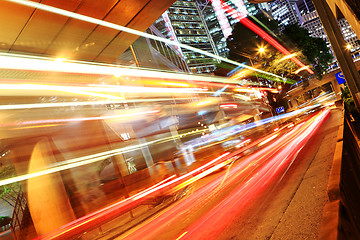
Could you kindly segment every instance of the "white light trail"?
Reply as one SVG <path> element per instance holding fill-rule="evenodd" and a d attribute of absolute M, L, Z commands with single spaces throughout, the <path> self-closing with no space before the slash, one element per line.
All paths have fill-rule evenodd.
<path fill-rule="evenodd" d="M 41 9 L 41 10 L 61 15 L 102 26 L 121 31 L 151 39 L 166 43 L 172 45 L 179 47 L 202 54 L 234 65 L 239 66 L 246 68 L 265 74 L 273 76 L 278 78 L 283 79 L 282 77 L 275 74 L 263 71 L 246 65 L 205 51 L 174 41 L 170 40 L 136 30 L 122 26 L 117 24 L 111 23 L 91 17 L 76 13 L 54 7 L 47 5 L 27 0 L 5 0 L 7 1 L 34 8 Z"/>
<path fill-rule="evenodd" d="M 33 120 L 18 122 L 4 123 L 0 123 L 0 127 L 24 125 L 39 124 L 47 124 L 64 123 L 68 122 L 89 121 L 96 120 L 119 119 L 128 118 L 136 116 L 139 116 L 147 114 L 159 113 L 161 111 L 157 110 L 152 110 L 150 111 L 146 111 L 130 113 L 118 115 L 103 116 L 91 117 L 70 118 L 50 119 L 37 120 Z"/>
<path fill-rule="evenodd" d="M 167 101 L 186 100 L 193 99 L 191 98 L 160 98 L 158 99 L 137 99 L 129 100 L 111 101 L 113 100 L 105 101 L 99 101 L 77 102 L 65 102 L 49 103 L 45 103 L 23 104 L 1 105 L 0 106 L 0 110 L 8 110 L 25 109 L 42 108 L 63 107 L 77 106 L 98 105 L 119 104 L 123 103 L 127 103 L 148 102 L 160 102 Z"/>
<path fill-rule="evenodd" d="M 19 90 L 23 91 L 46 90 L 53 90 L 67 92 L 71 92 L 89 95 L 93 96 L 98 95 L 102 97 L 105 97 L 119 99 L 124 99 L 116 96 L 99 94 L 94 92 L 99 92 L 122 93 L 203 93 L 207 92 L 207 89 L 199 88 L 161 88 L 147 87 L 125 86 L 111 86 L 113 87 L 99 85 L 87 86 L 82 87 L 78 86 L 63 86 L 51 85 L 29 84 L 0 84 L 0 89 L 7 90 Z M 91 93 L 85 93 L 89 91 Z"/>
<path fill-rule="evenodd" d="M 173 141 L 173 136 L 165 138 L 151 141 L 141 144 L 133 145 L 122 148 L 107 151 L 89 155 L 77 158 L 67 160 L 57 163 L 53 164 L 50 168 L 32 173 L 30 173 L 10 178 L 2 180 L 0 180 L 0 186 L 22 181 L 32 178 L 65 170 L 85 165 L 104 160 L 105 159 L 118 154 L 125 153 L 138 150 L 147 146 L 153 144 L 166 140 Z"/>
<path fill-rule="evenodd" d="M 39 71 L 45 71 L 70 73 L 91 74 L 113 76 L 140 77 L 162 79 L 184 80 L 189 81 L 217 82 L 224 83 L 231 83 L 236 84 L 240 82 L 236 81 L 229 81 L 229 79 L 221 77 L 193 75 L 151 70 L 137 69 L 126 67 L 122 67 L 118 65 L 104 64 L 96 64 L 89 62 L 68 61 L 59 63 L 50 58 L 44 58 L 33 56 L 20 55 L 16 54 L 0 53 L 0 68 L 5 69 Z"/>

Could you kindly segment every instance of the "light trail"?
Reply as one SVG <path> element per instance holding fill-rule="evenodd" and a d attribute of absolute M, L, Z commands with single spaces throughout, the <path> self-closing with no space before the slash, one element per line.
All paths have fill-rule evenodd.
<path fill-rule="evenodd" d="M 2 180 L 0 180 L 0 186 L 3 186 L 9 184 L 26 180 L 31 178 L 53 173 L 58 172 L 69 169 L 82 166 L 96 162 L 101 161 L 105 159 L 119 154 L 123 154 L 129 152 L 140 150 L 140 149 L 153 144 L 160 143 L 168 141 L 173 141 L 175 137 L 180 137 L 185 134 L 179 134 L 181 135 L 168 137 L 151 141 L 144 143 L 107 151 L 76 158 L 72 159 L 65 160 L 61 162 L 58 162 L 49 166 L 49 168 L 41 171 L 26 174 Z"/>
<path fill-rule="evenodd" d="M 239 94 L 235 94 L 234 97 L 237 98 L 247 101 L 251 101 L 251 98 L 247 96 Z"/>
<path fill-rule="evenodd" d="M 273 136 L 258 144 L 258 146 L 260 146 L 264 145 L 274 139 L 279 135 L 277 134 L 273 135 Z"/>
<path fill-rule="evenodd" d="M 191 74 L 184 74 L 172 72 L 144 69 L 137 69 L 111 64 L 105 64 L 86 62 L 75 61 L 57 62 L 52 58 L 14 54 L 4 53 L 0 53 L 0 68 L 5 69 L 21 70 L 55 72 L 89 74 L 111 76 L 136 77 L 140 77 L 158 79 L 160 78 L 165 79 L 204 82 L 213 82 L 237 84 L 242 82 L 236 81 L 231 81 L 228 79 L 223 77 L 207 76 Z"/>
<path fill-rule="evenodd" d="M 210 173 L 216 170 L 226 162 L 228 162 L 239 153 L 239 150 L 231 154 L 227 152 L 206 164 L 180 177 L 174 179 L 174 175 L 137 194 L 95 212 L 78 219 L 63 226 L 46 235 L 38 237 L 37 239 L 64 239 L 78 235 L 95 228 L 100 224 L 113 219 L 130 209 L 137 206 L 150 197 L 157 195 L 153 195 L 164 191 L 178 188 L 182 184 L 185 186 L 191 183 L 193 178 L 195 182 L 200 176 L 204 176 L 204 172 Z M 169 226 L 169 224 L 177 219 L 184 214 L 183 210 L 190 204 L 193 206 L 199 203 L 198 198 L 207 196 L 206 192 L 216 189 L 220 190 L 229 185 L 234 181 L 248 173 L 243 170 L 260 166 L 259 162 L 261 158 L 264 162 L 266 158 L 262 152 L 268 152 L 269 149 L 274 149 L 273 145 L 264 149 L 248 160 L 241 163 L 235 168 L 228 172 L 228 176 L 229 180 L 225 182 L 222 176 L 218 177 L 216 181 L 212 181 L 197 191 L 197 193 L 190 196 L 175 207 L 157 217 L 151 224 L 157 224 L 155 229 L 149 224 L 139 230 L 143 237 L 137 238 L 132 234 L 126 237 L 133 239 L 146 239 L 150 238 L 165 226 Z M 292 133 L 294 136 L 299 129 L 299 125 L 290 132 L 274 143 L 280 148 L 285 144 L 286 140 Z M 219 181 L 225 183 L 219 187 Z M 146 231 L 150 226 L 153 231 Z M 249 164 L 255 159 L 257 161 L 253 164 Z M 136 236 L 139 236 L 139 232 L 134 232 Z M 169 215 L 172 218 L 168 219 Z"/>
<path fill-rule="evenodd" d="M 221 1 L 225 11 L 232 15 L 232 17 L 236 17 L 242 24 L 260 36 L 269 43 L 281 52 L 287 56 L 292 54 L 289 51 L 279 43 L 267 33 L 255 24 L 245 17 L 240 13 L 235 10 L 230 6 L 221 0 L 219 1 Z M 291 60 L 301 67 L 307 70 L 310 74 L 314 74 L 314 73 L 309 67 L 305 68 L 306 66 L 299 60 L 295 57 L 291 57 Z"/>
<path fill-rule="evenodd" d="M 130 113 L 118 115 L 103 116 L 93 117 L 70 118 L 56 119 L 52 119 L 34 120 L 18 122 L 6 123 L 0 123 L 0 127 L 16 126 L 21 125 L 42 124 L 66 123 L 71 122 L 90 121 L 97 120 L 118 119 L 127 118 L 137 116 L 142 116 L 148 114 L 152 114 L 161 112 L 158 110 L 149 110 L 151 111 L 146 111 Z"/>
<path fill-rule="evenodd" d="M 261 194 L 265 189 L 269 187 L 272 182 L 276 181 L 276 177 L 282 177 L 289 168 L 289 165 L 293 163 L 293 159 L 311 137 L 315 134 L 321 123 L 323 123 L 329 115 L 329 110 L 327 109 L 319 114 L 316 118 L 312 118 L 307 124 L 308 126 L 299 133 L 298 136 L 291 141 L 286 148 L 277 148 L 280 149 L 274 157 L 270 158 L 268 162 L 251 178 L 244 184 L 242 184 L 212 209 L 204 215 L 187 229 L 187 234 L 184 239 L 208 239 L 210 233 L 212 238 L 216 238 L 223 230 L 228 225 L 235 219 L 240 216 L 248 203 L 257 196 Z"/>
<path fill-rule="evenodd" d="M 68 17 L 95 24 L 109 28 L 121 31 L 151 39 L 166 43 L 172 45 L 179 47 L 211 57 L 234 65 L 239 66 L 250 69 L 257 72 L 276 77 L 282 79 L 282 77 L 275 74 L 260 70 L 235 61 L 233 61 L 223 57 L 189 46 L 188 45 L 179 43 L 180 42 L 170 40 L 136 30 L 101 20 L 95 18 L 72 12 L 54 7 L 40 3 L 30 1 L 26 0 L 5 0 L 7 1 L 30 7 Z"/>
<path fill-rule="evenodd" d="M 304 108 L 293 111 L 292 112 L 279 115 L 264 119 L 244 125 L 240 126 L 237 125 L 218 130 L 218 131 L 214 132 L 206 137 L 187 143 L 186 148 L 188 149 L 192 149 L 213 143 L 214 142 L 227 138 L 240 133 L 272 122 L 291 117 L 293 117 L 302 113 L 310 110 L 322 105 L 318 104 L 315 105 L 309 106 Z"/>
<path fill-rule="evenodd" d="M 89 164 L 95 162 L 100 161 L 111 156 L 119 154 L 137 150 L 148 145 L 173 140 L 173 137 L 167 137 L 169 138 L 160 139 L 149 142 L 145 144 L 141 144 L 100 153 L 78 158 L 67 160 L 57 164 L 60 164 L 60 166 L 53 167 L 43 171 L 23 175 L 7 179 L 0 181 L 0 186 L 16 182 L 25 180 L 30 178 L 39 176 L 64 170 Z M 219 130 L 218 137 L 210 136 L 210 139 L 209 139 L 197 144 L 191 144 L 186 147 L 189 148 L 193 148 L 208 144 L 215 141 L 219 141 L 219 138 L 228 137 L 250 129 L 263 124 L 289 117 L 294 116 L 310 109 L 317 107 L 319 105 L 315 105 L 286 114 L 279 116 L 261 120 L 255 124 L 251 123 L 244 126 L 239 129 L 235 130 L 231 128 L 226 130 L 226 133 L 224 133 L 225 130 Z M 129 117 L 133 116 L 146 114 L 157 113 L 157 110 L 153 111 L 144 111 L 116 116 L 90 117 L 86 118 L 64 119 L 35 120 L 33 121 L 24 121 L 22 125 L 35 124 L 42 124 L 59 123 L 77 121 L 85 121 L 103 119 L 113 119 Z M 9 124 L 4 123 L 0 125 L 1 126 L 9 126 L 18 125 L 18 123 Z M 198 132 L 194 132 L 194 134 L 198 134 Z M 179 137 L 185 134 L 180 134 Z"/>
<path fill-rule="evenodd" d="M 99 101 L 77 102 L 67 102 L 45 103 L 23 104 L 18 104 L 0 105 L 0 110 L 7 110 L 26 109 L 43 108 L 64 107 L 78 106 L 99 105 L 103 105 L 116 104 L 127 103 L 156 102 L 173 101 L 171 102 L 178 100 L 189 100 L 193 98 L 160 98 L 158 99 L 139 99 L 125 100 L 115 101 L 111 100 L 105 101 Z"/>
<path fill-rule="evenodd" d="M 204 165 L 186 174 L 174 179 L 174 175 L 136 194 L 116 203 L 95 212 L 87 215 L 71 222 L 43 236 L 38 237 L 35 239 L 67 239 L 82 233 L 96 227 L 100 223 L 111 220 L 130 209 L 135 207 L 141 204 L 142 202 L 151 197 L 156 196 L 156 194 L 161 193 L 164 191 L 172 189 L 190 178 L 196 177 L 200 174 L 204 177 L 203 171 L 205 171 L 209 174 L 216 170 L 216 163 L 230 153 L 224 153 L 224 154 Z M 213 167 L 214 171 L 207 171 Z"/>
<path fill-rule="evenodd" d="M 207 91 L 207 89 L 201 88 L 162 88 L 148 87 L 126 86 L 117 86 L 105 87 L 101 85 L 85 86 L 63 86 L 51 85 L 29 84 L 0 84 L 0 89 L 9 90 L 34 91 L 32 90 L 51 90 L 69 92 L 74 92 L 76 93 L 84 91 L 85 92 L 92 92 L 88 95 L 94 94 L 95 95 L 98 93 L 92 93 L 95 92 L 122 93 L 203 93 Z M 116 97 L 119 99 L 124 99 L 121 97 Z M 102 97 L 109 96 L 111 95 L 105 95 Z"/>
<path fill-rule="evenodd" d="M 182 232 L 187 232 L 181 239 L 214 239 L 233 218 L 238 216 L 244 208 L 242 204 L 249 199 L 248 195 L 252 193 L 253 188 L 256 188 L 253 194 L 253 196 L 266 187 L 266 184 L 259 188 L 259 184 L 268 183 L 277 174 L 283 176 L 281 171 L 288 168 L 288 164 L 297 153 L 302 146 L 316 131 L 319 126 L 326 118 L 329 112 L 327 111 L 311 119 L 305 124 L 296 126 L 295 128 L 261 150 L 241 161 L 227 173 L 227 182 L 222 175 L 209 182 L 175 206 L 169 209 L 136 230 L 123 235 L 121 239 L 154 239 L 164 237 L 160 234 L 168 232 L 168 227 L 176 228 L 177 224 L 184 219 L 192 225 L 185 230 L 182 225 L 177 228 Z M 232 193 L 209 211 L 204 214 L 199 220 L 191 223 L 188 216 L 204 207 L 204 202 L 209 203 L 219 192 L 228 188 L 234 183 L 243 182 Z M 229 158 L 236 156 L 240 152 L 237 151 L 226 156 Z M 237 212 L 235 216 L 231 211 Z"/>

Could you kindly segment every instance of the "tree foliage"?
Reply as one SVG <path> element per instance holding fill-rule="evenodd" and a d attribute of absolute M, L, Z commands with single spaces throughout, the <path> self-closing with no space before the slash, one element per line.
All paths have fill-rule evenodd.
<path fill-rule="evenodd" d="M 326 71 L 333 58 L 326 43 L 323 39 L 310 37 L 308 31 L 296 24 L 285 26 L 283 29 L 279 26 L 277 21 L 268 19 L 264 14 L 260 13 L 255 16 L 260 22 L 251 20 L 260 27 L 268 31 L 269 34 L 274 36 L 274 38 L 288 49 L 292 50 L 291 52 L 297 53 L 297 58 L 301 61 L 311 63 L 318 78 L 321 78 L 322 74 Z M 258 52 L 259 46 L 263 46 L 266 45 L 265 41 L 259 36 L 239 22 L 235 26 L 232 35 L 227 38 L 227 46 L 229 49 L 229 58 L 238 61 L 245 62 L 249 64 L 259 63 L 261 65 L 261 69 L 280 75 L 294 78 L 294 73 L 299 67 L 289 59 L 280 61 L 284 55 L 273 47 L 267 44 L 266 53 L 260 55 Z M 308 77 L 305 71 L 302 71 L 303 77 Z"/>
<path fill-rule="evenodd" d="M 0 186 L 0 198 L 11 206 L 14 207 L 16 202 L 17 197 L 20 190 L 20 185 L 17 181 L 16 183 L 7 184 L 7 185 Z M 7 164 L 5 165 L 0 166 L 0 173 L 1 179 L 5 179 L 10 178 L 16 176 L 15 168 L 12 164 Z"/>
<path fill-rule="evenodd" d="M 350 91 L 347 85 L 346 84 L 344 88 L 341 87 L 341 99 L 343 100 L 345 108 L 349 113 L 353 113 L 352 114 L 357 112 L 355 104 L 350 92 Z"/>
<path fill-rule="evenodd" d="M 323 72 L 326 72 L 329 66 L 333 59 L 333 55 L 330 53 L 330 49 L 327 46 L 325 41 L 321 38 L 315 38 L 310 36 L 308 30 L 303 28 L 296 24 L 286 26 L 282 32 L 283 38 L 290 40 L 291 43 L 294 43 L 295 47 L 300 50 L 310 63 L 313 67 L 316 75 L 321 80 Z"/>
<path fill-rule="evenodd" d="M 228 37 L 227 42 L 227 46 L 229 50 L 229 57 L 230 59 L 251 64 L 250 60 L 246 55 L 254 57 L 256 56 L 258 48 L 263 45 L 265 41 L 259 36 L 249 29 L 242 24 L 241 23 L 237 23 L 234 28 L 232 34 Z M 278 33 L 279 29 L 277 21 L 269 19 L 263 14 L 257 14 L 256 17 L 257 21 L 255 21 L 256 25 L 259 22 L 263 23 L 268 29 L 274 33 Z"/>

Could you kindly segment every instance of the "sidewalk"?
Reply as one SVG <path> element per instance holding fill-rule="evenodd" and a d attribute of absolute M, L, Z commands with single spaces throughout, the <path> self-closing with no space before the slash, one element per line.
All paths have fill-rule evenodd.
<path fill-rule="evenodd" d="M 278 184 L 272 187 L 271 193 L 253 202 L 248 211 L 232 225 L 222 239 L 226 240 L 232 235 L 231 239 L 272 240 L 301 240 L 318 239 L 323 210 L 325 205 L 328 201 L 327 192 L 328 181 L 334 153 L 336 144 L 338 130 L 342 114 L 342 109 L 332 109 L 329 117 L 312 138 L 307 143 L 297 156 L 293 163 Z"/>
<path fill-rule="evenodd" d="M 317 239 L 319 232 L 322 214 L 325 205 L 328 201 L 327 192 L 327 187 L 332 161 L 334 155 L 337 138 L 338 129 L 340 124 L 341 116 L 343 113 L 341 109 L 333 109 L 324 129 L 324 136 L 318 150 L 305 174 L 299 187 L 275 229 L 270 239 L 274 240 L 279 239 Z"/>

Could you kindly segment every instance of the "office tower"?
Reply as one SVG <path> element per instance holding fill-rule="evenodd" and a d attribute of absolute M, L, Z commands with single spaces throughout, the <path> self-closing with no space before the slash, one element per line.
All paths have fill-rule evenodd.
<path fill-rule="evenodd" d="M 166 24 L 165 29 L 159 29 L 167 37 L 179 42 L 218 55 L 218 52 L 207 27 L 204 16 L 201 12 L 196 0 L 178 0 L 160 17 L 165 20 Z M 181 49 L 182 53 L 184 56 L 191 71 L 195 73 L 208 73 L 214 71 L 217 60 L 186 49 Z"/>
<path fill-rule="evenodd" d="M 269 3 L 270 7 L 270 10 L 274 19 L 279 21 L 280 25 L 284 25 L 295 24 L 300 22 L 300 15 L 299 10 L 296 4 L 296 0 L 276 0 Z"/>
<path fill-rule="evenodd" d="M 315 11 L 315 8 L 312 2 L 312 0 L 298 0 L 297 2 L 297 6 L 299 10 L 300 15 L 302 16 L 304 15 L 312 12 Z"/>
<path fill-rule="evenodd" d="M 117 63 L 123 65 L 128 65 L 138 67 L 151 68 L 167 70 L 171 70 L 179 72 L 189 72 L 189 69 L 186 63 L 184 56 L 179 48 L 173 45 L 151 39 L 140 37 L 130 46 L 132 47 L 128 49 L 117 59 Z M 162 33 L 158 28 L 165 30 L 165 22 L 158 19 L 150 28 L 146 30 L 146 32 L 159 37 L 166 38 L 163 33 L 168 34 L 166 31 Z"/>
<path fill-rule="evenodd" d="M 178 0 L 156 21 L 154 25 L 163 35 L 172 40 L 206 51 L 213 53 L 220 56 L 227 57 L 228 51 L 226 41 L 227 37 L 231 35 L 233 26 L 240 21 L 239 14 L 245 18 L 248 14 L 255 15 L 262 9 L 267 10 L 268 4 L 257 5 L 241 0 L 215 0 L 211 1 L 207 0 Z M 185 49 L 178 49 L 184 56 L 191 71 L 197 73 L 205 73 L 214 71 L 217 60 L 211 58 Z M 159 23 L 164 23 L 161 27 Z"/>
<path fill-rule="evenodd" d="M 203 0 L 198 0 L 198 4 L 202 14 L 204 17 L 211 36 L 215 44 L 217 50 L 220 56 L 226 57 L 229 51 L 227 47 L 226 40 L 229 35 L 231 35 L 234 25 L 241 20 L 237 16 L 245 17 L 248 15 L 256 15 L 262 9 L 266 10 L 267 4 L 263 4 L 261 5 L 249 3 L 247 0 L 223 0 L 221 1 L 217 0 L 213 1 Z"/>
<path fill-rule="evenodd" d="M 313 11 L 313 12 L 306 14 L 301 18 L 303 18 L 303 22 L 301 26 L 302 27 L 307 29 L 312 37 L 321 38 L 322 38 L 327 42 L 327 46 L 331 49 L 331 46 L 329 42 L 326 34 L 322 24 L 316 11 Z M 360 42 L 355 33 L 345 18 L 341 18 L 343 19 L 338 20 L 338 23 L 341 31 L 346 42 L 350 48 L 350 50 L 352 53 L 353 57 L 358 56 L 360 47 Z"/>

